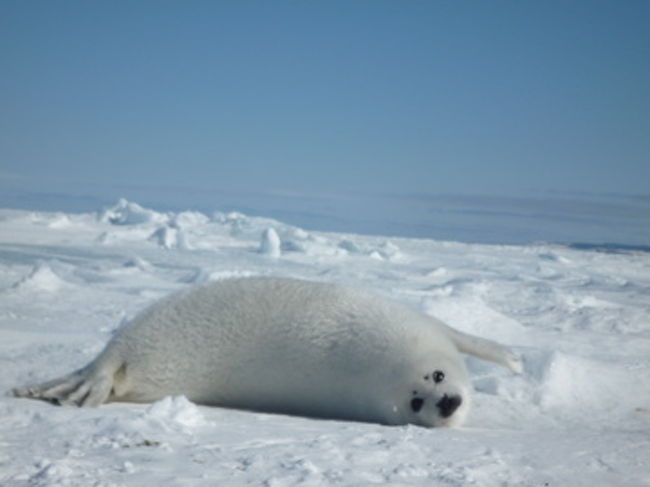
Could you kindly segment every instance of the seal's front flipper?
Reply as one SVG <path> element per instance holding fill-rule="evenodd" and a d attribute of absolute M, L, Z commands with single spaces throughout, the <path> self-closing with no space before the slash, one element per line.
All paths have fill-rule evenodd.
<path fill-rule="evenodd" d="M 12 394 L 16 397 L 44 400 L 59 405 L 76 405 L 82 407 L 92 407 L 100 405 L 108 399 L 112 390 L 112 380 L 107 376 L 84 368 L 66 376 L 40 384 L 26 387 L 13 389 Z"/>
<path fill-rule="evenodd" d="M 478 358 L 496 363 L 506 367 L 518 374 L 523 373 L 523 364 L 519 356 L 505 347 L 493 341 L 464 333 L 463 333 L 445 325 L 449 336 L 460 352 L 477 357 Z"/>

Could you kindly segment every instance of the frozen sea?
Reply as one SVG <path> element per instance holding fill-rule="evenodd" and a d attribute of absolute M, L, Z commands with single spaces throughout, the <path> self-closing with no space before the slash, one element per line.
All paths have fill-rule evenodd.
<path fill-rule="evenodd" d="M 149 208 L 124 200 L 95 211 L 79 208 L 93 201 L 68 200 L 65 212 L 42 212 L 23 195 L 3 206 L 29 208 L 0 210 L 0 391 L 61 375 L 87 363 L 100 351 L 117 327 L 147 305 L 173 292 L 208 281 L 251 275 L 287 276 L 349 285 L 380 294 L 440 318 L 456 328 L 505 343 L 524 358 L 524 374 L 517 375 L 494 365 L 467 358 L 474 389 L 473 408 L 463 428 L 429 429 L 413 426 L 395 427 L 257 413 L 199 406 L 174 396 L 150 405 L 110 404 L 94 409 L 67 408 L 0 395 L 0 486 L 292 485 L 551 486 L 650 486 L 650 261 L 647 199 L 615 196 L 555 198 L 553 204 L 524 200 L 392 196 L 353 205 L 332 196 L 312 196 L 296 213 L 286 201 L 299 195 L 261 196 L 247 207 L 234 197 L 226 211 L 184 211 L 156 206 Z M 261 237 L 270 227 L 279 235 L 279 247 L 262 246 Z"/>
<path fill-rule="evenodd" d="M 287 191 L 243 188 L 231 189 L 207 189 L 183 187 L 154 188 L 142 185 L 114 187 L 73 183 L 53 185 L 45 180 L 41 186 L 21 186 L 18 181 L 0 179 L 0 208 L 19 208 L 39 211 L 90 212 L 115 203 L 115 191 L 128 199 L 162 211 L 178 211 L 192 210 L 210 214 L 217 209 L 226 212 L 234 211 L 274 219 L 309 230 L 374 235 L 396 236 L 473 243 L 508 244 L 555 243 L 583 248 L 641 250 L 650 251 L 650 195 L 637 195 L 544 191 L 532 191 L 498 195 L 401 193 L 350 191 Z M 51 186 L 49 193 L 41 188 Z"/>

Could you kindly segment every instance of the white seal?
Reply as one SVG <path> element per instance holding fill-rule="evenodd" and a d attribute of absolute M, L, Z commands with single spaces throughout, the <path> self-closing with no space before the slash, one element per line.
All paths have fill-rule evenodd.
<path fill-rule="evenodd" d="M 455 426 L 462 423 L 470 405 L 470 382 L 460 351 L 499 363 L 519 373 L 522 365 L 514 354 L 496 343 L 455 331 L 436 319 L 394 302 L 356 290 L 335 285 L 280 278 L 242 278 L 213 283 L 173 295 L 151 306 L 118 331 L 98 357 L 85 367 L 67 376 L 36 386 L 14 389 L 14 396 L 47 400 L 59 404 L 94 406 L 110 401 L 151 402 L 170 395 L 184 395 L 196 403 L 261 411 L 392 424 L 411 423 L 426 426 Z"/>

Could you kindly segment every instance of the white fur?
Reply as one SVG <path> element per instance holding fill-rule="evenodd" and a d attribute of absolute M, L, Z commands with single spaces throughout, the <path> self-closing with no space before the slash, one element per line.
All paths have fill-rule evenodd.
<path fill-rule="evenodd" d="M 459 350 L 507 365 L 514 369 L 518 368 L 516 357 L 498 344 L 457 332 L 436 320 L 399 304 L 362 292 L 334 285 L 287 279 L 265 278 L 244 278 L 213 283 L 171 296 L 145 310 L 131 323 L 120 330 L 96 359 L 84 368 L 65 377 L 41 385 L 13 390 L 16 396 L 43 399 L 58 403 L 95 406 L 108 401 L 150 402 L 169 395 L 181 394 L 198 403 L 264 411 L 395 424 L 413 423 L 425 426 L 452 426 L 462 423 L 470 404 L 470 385 L 465 365 Z M 462 397 L 462 404 L 448 417 L 443 417 L 437 404 L 445 395 Z M 414 412 L 410 402 L 416 397 L 424 401 L 420 411 Z M 446 378 L 437 384 L 432 378 L 435 371 L 443 371 Z"/>

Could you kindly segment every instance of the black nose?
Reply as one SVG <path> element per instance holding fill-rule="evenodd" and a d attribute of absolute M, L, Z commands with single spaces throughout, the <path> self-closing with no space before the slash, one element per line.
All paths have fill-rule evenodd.
<path fill-rule="evenodd" d="M 440 411 L 441 416 L 445 418 L 451 416 L 462 403 L 462 398 L 459 396 L 455 396 L 449 397 L 446 393 L 444 396 L 436 405 Z"/>

